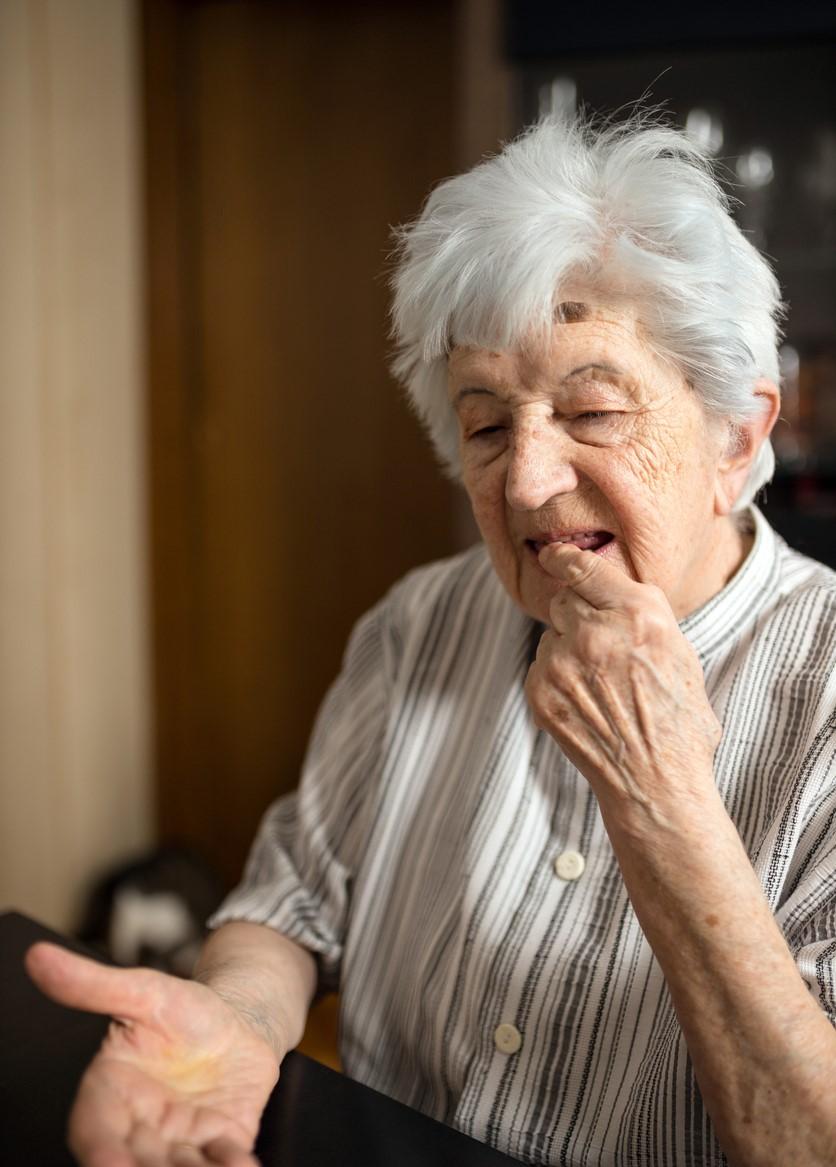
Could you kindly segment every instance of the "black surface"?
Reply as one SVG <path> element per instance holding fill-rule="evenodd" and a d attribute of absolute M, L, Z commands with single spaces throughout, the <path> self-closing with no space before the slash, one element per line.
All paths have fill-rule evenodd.
<path fill-rule="evenodd" d="M 816 40 L 836 36 L 836 7 L 818 0 L 760 0 L 756 5 L 747 0 L 701 0 L 700 4 L 658 4 L 657 0 L 635 0 L 629 5 L 620 0 L 599 0 L 592 19 L 588 6 L 559 4 L 551 0 L 504 0 L 504 48 L 508 60 L 523 62 L 579 52 L 587 53 L 644 50 L 661 47 L 726 46 L 776 43 L 784 45 L 789 40 Z"/>
<path fill-rule="evenodd" d="M 503 1167 L 516 1161 L 294 1052 L 283 1062 L 280 1081 L 265 1112 L 256 1150 L 265 1167 Z M 81 952 L 83 948 L 13 911 L 0 916 L 0 1163 L 5 1167 L 71 1167 L 75 1160 L 63 1146 L 66 1118 L 80 1073 L 100 1043 L 107 1024 L 102 1018 L 53 1005 L 27 979 L 22 963 L 25 950 L 38 939 L 49 939 Z"/>
<path fill-rule="evenodd" d="M 76 1162 L 64 1145 L 66 1119 L 81 1070 L 94 1054 L 107 1029 L 107 1019 L 58 1006 L 45 998 L 26 976 L 22 963 L 25 950 L 37 940 L 51 939 L 77 951 L 85 951 L 79 946 L 14 912 L 0 916 L 0 1163 L 7 1167 L 35 1164 L 45 1167 L 71 1167 Z"/>
<path fill-rule="evenodd" d="M 519 1167 L 519 1162 L 294 1052 L 283 1063 L 282 1078 L 266 1109 L 256 1150 L 265 1164 L 287 1167 L 439 1167 Z"/>

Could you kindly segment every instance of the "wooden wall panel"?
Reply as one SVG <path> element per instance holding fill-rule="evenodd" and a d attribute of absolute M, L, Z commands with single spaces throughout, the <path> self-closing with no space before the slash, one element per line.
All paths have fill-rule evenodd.
<path fill-rule="evenodd" d="M 391 225 L 415 214 L 434 180 L 454 170 L 454 5 L 437 0 L 409 3 L 183 3 L 149 0 L 144 9 L 147 146 L 151 492 L 159 822 L 163 837 L 195 843 L 233 880 L 261 812 L 276 793 L 294 786 L 314 711 L 336 671 L 351 624 L 405 569 L 455 549 L 453 493 L 387 373 L 385 261 Z"/>

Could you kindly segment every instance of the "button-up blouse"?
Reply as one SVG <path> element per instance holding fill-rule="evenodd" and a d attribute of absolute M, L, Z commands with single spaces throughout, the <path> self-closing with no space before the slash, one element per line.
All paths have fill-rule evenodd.
<path fill-rule="evenodd" d="M 240 919 L 271 925 L 317 955 L 323 987 L 340 986 L 342 1064 L 349 1075 L 528 1163 L 596 1167 L 701 1167 L 726 1163 L 705 1110 L 661 970 L 638 924 L 592 792 L 552 739 L 534 727 L 522 686 L 542 628 L 516 608 L 502 588 L 482 547 L 411 573 L 359 622 L 348 645 L 343 670 L 320 711 L 298 791 L 275 802 L 263 820 L 241 883 L 210 923 Z M 836 1020 L 836 574 L 789 549 L 754 509 L 755 543 L 729 585 L 679 625 L 702 662 L 708 696 L 724 730 L 715 761 L 715 780 L 805 982 L 831 1020 Z"/>

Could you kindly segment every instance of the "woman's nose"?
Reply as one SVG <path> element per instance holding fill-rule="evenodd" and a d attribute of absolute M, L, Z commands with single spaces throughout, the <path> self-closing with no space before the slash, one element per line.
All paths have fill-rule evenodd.
<path fill-rule="evenodd" d="M 512 438 L 505 492 L 508 504 L 515 510 L 537 510 L 557 495 L 570 492 L 577 488 L 578 478 L 570 457 L 571 441 L 556 425 L 538 426 L 537 431 L 517 432 Z"/>

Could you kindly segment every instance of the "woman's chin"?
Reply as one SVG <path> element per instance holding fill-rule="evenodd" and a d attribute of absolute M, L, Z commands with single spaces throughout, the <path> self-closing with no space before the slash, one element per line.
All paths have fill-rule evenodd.
<path fill-rule="evenodd" d="M 540 578 L 532 580 L 525 580 L 519 592 L 518 603 L 528 615 L 544 624 L 550 624 L 550 603 L 566 585 L 550 578 L 542 579 L 542 573 Z"/>

